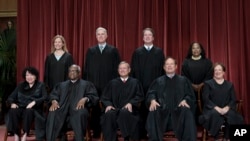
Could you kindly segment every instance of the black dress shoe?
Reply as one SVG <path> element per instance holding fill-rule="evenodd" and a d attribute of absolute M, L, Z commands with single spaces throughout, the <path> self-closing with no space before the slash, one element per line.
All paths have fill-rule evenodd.
<path fill-rule="evenodd" d="M 129 137 L 125 137 L 124 140 L 125 141 L 129 141 Z"/>
<path fill-rule="evenodd" d="M 93 138 L 100 138 L 100 133 L 94 133 L 93 136 Z"/>

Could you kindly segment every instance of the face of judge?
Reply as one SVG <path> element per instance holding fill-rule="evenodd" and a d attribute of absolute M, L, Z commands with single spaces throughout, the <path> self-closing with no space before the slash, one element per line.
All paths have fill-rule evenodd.
<path fill-rule="evenodd" d="M 34 84 L 36 80 L 36 76 L 28 71 L 26 71 L 25 79 L 27 83 L 28 82 L 31 86 L 32 85 Z"/>
<path fill-rule="evenodd" d="M 200 56 L 201 52 L 201 49 L 199 44 L 198 43 L 194 43 L 192 46 L 192 54 L 195 58 L 196 57 Z"/>
<path fill-rule="evenodd" d="M 61 38 L 56 38 L 54 42 L 54 46 L 56 50 L 58 50 L 63 49 L 61 48 L 65 45 L 64 44 Z"/>
<path fill-rule="evenodd" d="M 107 33 L 106 29 L 102 28 L 98 28 L 100 29 L 97 29 L 96 34 L 96 38 L 99 44 L 101 44 L 105 43 L 108 36 Z"/>
<path fill-rule="evenodd" d="M 118 68 L 118 72 L 120 76 L 120 77 L 124 77 L 124 78 L 129 76 L 130 71 L 130 67 L 128 63 L 121 63 Z"/>
<path fill-rule="evenodd" d="M 69 71 L 68 76 L 70 80 L 77 80 L 79 78 L 80 74 L 80 70 L 79 66 L 75 65 L 72 65 L 69 69 Z"/>
<path fill-rule="evenodd" d="M 164 67 L 163 67 L 167 75 L 168 74 L 174 74 L 177 68 L 177 65 L 174 59 L 173 58 L 169 58 L 166 60 L 165 61 Z"/>
<path fill-rule="evenodd" d="M 144 32 L 143 39 L 144 43 L 147 44 L 152 44 L 154 39 L 153 33 L 149 30 L 145 30 Z"/>
<path fill-rule="evenodd" d="M 222 66 L 218 64 L 218 66 L 217 64 L 214 68 L 214 78 L 217 79 L 223 79 L 224 77 L 225 71 L 224 71 Z"/>

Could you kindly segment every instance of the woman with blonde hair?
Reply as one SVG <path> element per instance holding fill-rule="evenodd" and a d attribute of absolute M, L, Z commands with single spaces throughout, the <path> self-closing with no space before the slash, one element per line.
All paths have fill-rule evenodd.
<path fill-rule="evenodd" d="M 74 64 L 73 58 L 71 54 L 68 51 L 65 39 L 62 35 L 57 35 L 52 39 L 51 52 L 46 58 L 45 62 L 44 81 L 49 89 L 50 90 L 52 90 L 55 85 L 59 82 L 60 82 L 64 81 L 68 79 L 68 68 L 73 64 Z"/>

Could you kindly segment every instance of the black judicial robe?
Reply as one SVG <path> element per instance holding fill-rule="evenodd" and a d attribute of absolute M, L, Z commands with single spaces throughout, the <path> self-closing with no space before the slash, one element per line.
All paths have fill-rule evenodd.
<path fill-rule="evenodd" d="M 101 53 L 98 45 L 95 46 L 90 48 L 87 50 L 85 64 L 83 70 L 84 70 L 83 75 L 83 79 L 92 82 L 95 86 L 99 94 L 99 96 L 101 92 L 104 88 L 107 83 L 114 78 L 118 76 L 117 69 L 118 69 L 118 65 L 120 62 L 120 57 L 117 48 L 116 48 L 113 46 L 107 44 L 102 52 L 103 53 Z"/>
<path fill-rule="evenodd" d="M 48 86 L 50 89 L 51 91 L 55 85 L 60 82 L 62 82 L 68 79 L 68 70 L 70 66 L 74 63 L 72 55 L 69 53 L 65 52 L 58 61 L 53 53 L 50 54 L 46 57 L 45 64 L 44 81 Z"/>
<path fill-rule="evenodd" d="M 205 58 L 202 58 L 198 60 L 194 60 L 190 58 L 184 60 L 182 65 L 181 74 L 189 79 L 192 84 L 199 84 L 207 80 L 212 79 L 213 74 L 212 73 L 212 63 L 209 59 Z"/>
<path fill-rule="evenodd" d="M 88 113 L 87 107 L 90 107 L 98 102 L 98 95 L 96 90 L 93 84 L 90 82 L 83 80 L 80 79 L 76 81 L 78 82 L 73 83 L 69 80 L 62 82 L 55 86 L 53 90 L 50 95 L 49 101 L 56 100 L 59 104 L 60 108 L 54 111 L 50 111 L 48 115 L 46 126 L 46 131 L 47 141 L 55 141 L 56 137 L 58 137 L 66 120 L 69 119 L 69 122 L 73 129 L 75 133 L 75 139 L 76 141 L 80 141 L 84 140 L 84 138 L 86 130 L 87 123 Z M 85 103 L 85 108 L 78 110 L 76 110 L 77 103 L 84 97 L 89 97 L 89 101 L 86 105 Z"/>
<path fill-rule="evenodd" d="M 16 109 L 10 109 L 13 110 L 26 109 L 26 106 L 33 101 L 37 102 L 36 103 L 32 108 L 34 113 L 35 122 L 35 126 L 36 140 L 41 140 L 45 138 L 45 117 L 43 111 L 43 106 L 44 102 L 47 97 L 47 92 L 44 83 L 37 81 L 36 81 L 34 85 L 30 88 L 28 83 L 25 81 L 18 85 L 8 98 L 7 101 L 8 104 L 15 103 L 20 107 Z M 18 134 L 19 130 L 17 130 L 19 127 L 19 125 L 15 125 L 15 122 L 11 120 L 13 119 L 10 114 L 9 120 L 7 123 L 8 128 L 10 128 L 9 131 L 16 131 Z M 30 121 L 30 125 L 23 125 L 23 129 L 27 127 L 29 130 L 32 123 L 32 121 Z M 15 111 L 13 112 L 17 112 L 19 111 Z M 27 133 L 28 134 L 29 134 L 28 130 Z M 23 111 L 22 111 L 23 113 L 25 112 Z M 17 116 L 15 115 L 13 115 L 13 116 Z"/>
<path fill-rule="evenodd" d="M 125 83 L 122 81 L 120 77 L 119 77 L 110 81 L 103 91 L 103 94 L 101 98 L 101 101 L 103 105 L 104 110 L 105 110 L 107 106 L 111 106 L 115 107 L 115 109 L 103 114 L 101 121 L 102 128 L 104 135 L 105 140 L 111 141 L 115 141 L 116 139 L 116 132 L 118 128 L 120 129 L 123 137 L 125 137 L 130 136 L 131 138 L 138 139 L 138 135 L 136 135 L 138 132 L 138 126 L 139 116 L 138 111 L 140 103 L 144 98 L 143 95 L 143 90 L 141 84 L 137 79 L 130 77 L 129 77 Z M 123 108 L 127 103 L 131 103 L 132 105 L 133 112 L 131 113 L 126 110 Z"/>
<path fill-rule="evenodd" d="M 236 110 L 236 99 L 235 90 L 233 84 L 230 82 L 225 80 L 222 84 L 218 84 L 214 79 L 210 79 L 212 80 L 205 81 L 204 89 L 203 90 L 202 97 L 204 104 L 203 113 L 199 118 L 202 125 L 214 136 L 216 136 L 225 120 L 229 125 L 232 124 L 243 124 L 244 122 L 242 115 L 239 114 Z M 223 116 L 222 116 L 213 108 L 216 106 L 223 108 L 221 107 L 229 106 L 230 110 Z"/>
<path fill-rule="evenodd" d="M 152 47 L 150 51 L 146 50 L 144 46 L 137 48 L 134 52 L 132 56 L 131 65 L 131 73 L 132 77 L 136 78 L 142 83 L 144 91 L 145 94 L 153 80 L 160 76 L 164 74 L 163 66 L 165 57 L 163 52 L 161 48 L 154 46 Z"/>
<path fill-rule="evenodd" d="M 193 112 L 195 97 L 192 87 L 189 81 L 184 77 L 176 74 L 172 79 L 164 75 L 155 80 L 151 85 L 148 91 L 146 98 L 146 104 L 149 108 L 151 100 L 155 99 L 160 105 L 155 111 L 150 111 L 147 119 L 146 128 L 148 132 L 149 140 L 152 141 L 162 141 L 164 132 L 167 130 L 173 130 L 178 139 L 184 141 L 196 141 L 196 127 Z M 178 106 L 182 100 L 186 100 L 190 107 L 190 109 L 185 107 L 178 107 Z"/>

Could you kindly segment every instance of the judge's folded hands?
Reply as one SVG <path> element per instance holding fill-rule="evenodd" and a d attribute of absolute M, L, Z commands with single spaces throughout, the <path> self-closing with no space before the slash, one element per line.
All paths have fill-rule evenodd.
<path fill-rule="evenodd" d="M 219 113 L 222 115 L 224 115 L 229 111 L 230 107 L 228 106 L 224 106 L 226 107 L 221 108 L 217 106 L 215 106 L 214 109 Z"/>

